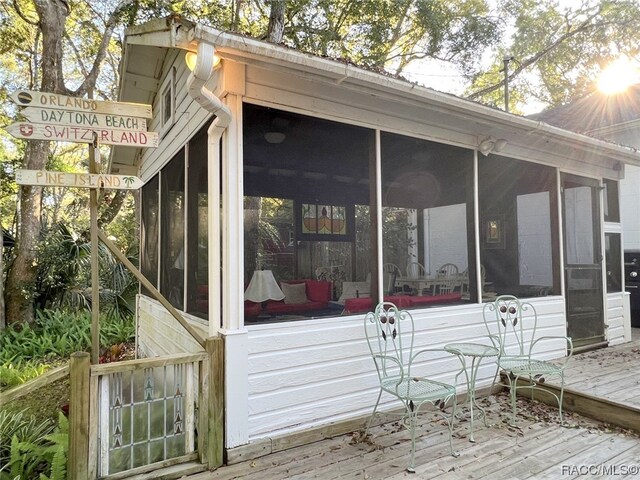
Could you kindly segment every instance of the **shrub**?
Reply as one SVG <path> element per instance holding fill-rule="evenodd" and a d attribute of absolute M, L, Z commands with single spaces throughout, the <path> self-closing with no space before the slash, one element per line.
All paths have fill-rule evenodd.
<path fill-rule="evenodd" d="M 72 352 L 87 351 L 91 348 L 91 320 L 89 312 L 70 312 L 46 310 L 37 312 L 34 326 L 24 325 L 21 329 L 9 328 L 0 332 L 0 389 L 18 385 L 38 376 L 53 366 L 56 360 L 68 358 Z M 126 320 L 114 315 L 102 317 L 100 321 L 100 343 L 104 348 L 133 341 L 135 331 L 134 321 L 130 319 Z"/>
<path fill-rule="evenodd" d="M 66 479 L 66 465 L 68 450 L 68 420 L 60 413 L 58 420 L 58 427 L 54 429 L 54 422 L 50 420 L 36 421 L 35 416 L 26 416 L 24 412 L 0 411 L 0 480 L 6 480 L 39 478 L 50 480 Z"/>

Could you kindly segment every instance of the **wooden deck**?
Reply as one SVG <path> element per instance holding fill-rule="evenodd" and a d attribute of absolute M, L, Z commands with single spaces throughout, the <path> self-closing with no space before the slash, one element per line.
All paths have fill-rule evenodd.
<path fill-rule="evenodd" d="M 566 373 L 566 386 L 570 389 L 640 409 L 640 329 L 632 329 L 633 341 L 625 344 L 575 355 L 570 360 Z"/>
<path fill-rule="evenodd" d="M 506 424 L 509 409 L 507 395 L 499 394 L 488 408 L 489 427 L 485 427 L 481 421 L 476 424 L 476 443 L 470 443 L 466 436 L 467 422 L 458 423 L 453 447 L 461 453 L 457 459 L 449 455 L 446 428 L 441 422 L 429 423 L 429 417 L 425 418 L 418 434 L 416 457 L 417 472 L 411 476 L 405 471 L 410 445 L 408 431 L 395 422 L 388 423 L 372 428 L 370 436 L 362 440 L 358 434 L 344 435 L 310 444 L 188 477 L 191 480 L 224 480 L 240 478 L 250 480 L 305 479 L 356 479 L 361 480 L 414 478 L 473 479 L 577 478 L 589 468 L 600 468 L 604 478 L 626 478 L 619 473 L 640 473 L 640 455 L 640 438 L 635 433 L 613 428 L 577 415 L 567 414 L 567 426 L 560 426 L 557 421 L 557 412 L 549 407 L 523 399 L 519 400 L 517 429 Z M 594 469 L 582 478 L 593 478 Z"/>
<path fill-rule="evenodd" d="M 190 480 L 224 480 L 240 478 L 250 480 L 307 479 L 349 479 L 360 480 L 422 478 L 460 479 L 595 478 L 640 478 L 640 437 L 637 432 L 622 429 L 569 412 L 565 416 L 566 425 L 559 426 L 556 409 L 527 399 L 519 399 L 517 429 L 508 425 L 509 409 L 507 394 L 500 394 L 486 401 L 489 426 L 476 422 L 476 443 L 470 443 L 467 438 L 468 422 L 457 422 L 453 446 L 461 455 L 456 459 L 449 454 L 446 428 L 442 422 L 427 414 L 418 433 L 415 476 L 405 472 L 410 445 L 408 431 L 392 421 L 373 428 L 369 437 L 363 439 L 356 433 L 335 437 L 224 467 L 214 472 L 206 472 L 186 477 Z M 571 360 L 567 378 L 569 389 L 640 409 L 640 330 L 635 330 L 634 341 L 628 344 L 576 355 Z"/>

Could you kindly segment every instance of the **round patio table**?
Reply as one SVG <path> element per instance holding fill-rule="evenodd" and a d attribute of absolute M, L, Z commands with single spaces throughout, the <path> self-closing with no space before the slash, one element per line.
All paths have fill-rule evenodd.
<path fill-rule="evenodd" d="M 465 373 L 467 385 L 467 394 L 470 412 L 470 427 L 469 442 L 476 442 L 473 435 L 474 417 L 474 406 L 480 411 L 486 426 L 486 411 L 476 402 L 475 391 L 477 373 L 481 362 L 483 358 L 494 357 L 498 356 L 498 349 L 492 346 L 473 343 L 451 343 L 444 346 L 444 350 L 453 354 L 459 354 L 471 358 L 471 367 L 465 367 Z"/>

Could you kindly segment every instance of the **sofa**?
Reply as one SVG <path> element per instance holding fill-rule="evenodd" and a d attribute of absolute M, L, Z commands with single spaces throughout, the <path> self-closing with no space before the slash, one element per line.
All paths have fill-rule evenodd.
<path fill-rule="evenodd" d="M 308 279 L 303 279 L 281 282 L 281 287 L 285 295 L 285 299 L 278 301 L 269 300 L 266 304 L 266 311 L 269 315 L 296 313 L 315 310 L 321 310 L 327 308 L 331 299 L 332 289 L 332 283 L 327 281 L 323 281 Z M 261 304 L 246 300 L 244 303 L 244 313 L 245 317 L 257 317 L 261 312 L 262 308 Z M 289 290 L 288 286 L 300 285 L 304 283 L 304 298 L 296 298 L 294 303 L 290 303 L 291 299 L 286 296 Z"/>
<path fill-rule="evenodd" d="M 422 306 L 427 306 L 457 302 L 461 300 L 462 296 L 460 292 L 456 292 L 447 294 L 418 296 L 406 295 L 388 295 L 384 297 L 384 301 L 395 304 L 399 309 L 414 308 L 418 308 Z M 343 314 L 351 314 L 372 311 L 371 298 L 350 298 L 345 300 Z"/>

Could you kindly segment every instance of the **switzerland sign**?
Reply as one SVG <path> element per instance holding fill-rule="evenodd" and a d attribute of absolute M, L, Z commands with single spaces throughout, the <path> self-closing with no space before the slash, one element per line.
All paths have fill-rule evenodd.
<path fill-rule="evenodd" d="M 11 135 L 17 138 L 26 139 L 61 141 L 81 143 L 91 143 L 93 140 L 93 133 L 97 133 L 97 141 L 101 144 L 140 147 L 158 147 L 158 134 L 154 132 L 135 131 L 63 125 L 34 124 L 23 122 L 16 122 L 5 128 Z"/>

